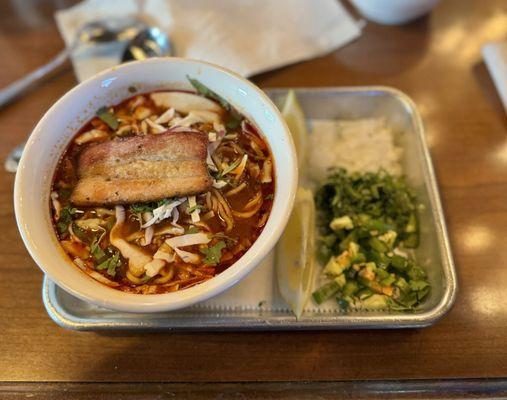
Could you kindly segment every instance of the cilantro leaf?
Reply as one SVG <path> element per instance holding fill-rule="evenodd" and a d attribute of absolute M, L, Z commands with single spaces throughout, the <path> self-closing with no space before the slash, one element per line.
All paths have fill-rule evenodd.
<path fill-rule="evenodd" d="M 103 107 L 98 110 L 96 114 L 99 119 L 100 119 L 109 126 L 112 130 L 116 130 L 118 128 L 119 124 L 119 123 L 115 116 L 110 112 L 108 110 L 106 107 Z"/>
<path fill-rule="evenodd" d="M 67 231 L 69 226 L 73 219 L 72 216 L 77 213 L 78 213 L 78 210 L 68 205 L 60 210 L 60 217 L 56 225 L 59 233 L 62 235 Z"/>
<path fill-rule="evenodd" d="M 222 171 L 218 173 L 216 179 L 220 179 L 224 177 L 224 176 L 232 171 L 241 163 L 242 159 L 242 157 L 240 157 L 228 166 Z"/>
<path fill-rule="evenodd" d="M 72 222 L 72 230 L 77 237 L 82 241 L 84 242 L 88 242 L 89 240 L 86 230 L 82 228 L 77 224 L 74 222 Z"/>
<path fill-rule="evenodd" d="M 136 214 L 146 212 L 151 212 L 155 209 L 163 205 L 167 204 L 172 200 L 170 199 L 163 199 L 156 202 L 138 203 L 131 204 L 130 207 L 131 212 Z"/>
<path fill-rule="evenodd" d="M 106 255 L 105 253 L 99 245 L 100 239 L 101 236 L 95 236 L 90 246 L 90 252 L 93 257 L 98 261 L 102 260 Z"/>
<path fill-rule="evenodd" d="M 120 252 L 116 251 L 113 256 L 108 258 L 96 266 L 97 271 L 98 270 L 107 270 L 108 275 L 112 276 L 113 278 L 116 274 L 116 269 L 121 265 L 121 261 L 119 257 L 119 253 Z"/>
<path fill-rule="evenodd" d="M 214 246 L 207 248 L 202 249 L 200 250 L 205 256 L 203 262 L 208 265 L 212 266 L 217 265 L 220 261 L 222 255 L 221 250 L 226 247 L 226 245 L 224 241 L 218 241 Z"/>
<path fill-rule="evenodd" d="M 197 210 L 202 210 L 203 208 L 203 206 L 199 204 L 194 205 L 196 206 L 190 207 L 187 209 L 187 213 L 190 214 Z"/>
<path fill-rule="evenodd" d="M 187 78 L 196 91 L 203 96 L 219 103 L 224 109 L 228 111 L 229 115 L 226 122 L 226 128 L 229 130 L 233 130 L 239 126 L 243 118 L 239 112 L 226 100 L 215 92 L 210 89 L 199 81 L 187 75 Z"/>

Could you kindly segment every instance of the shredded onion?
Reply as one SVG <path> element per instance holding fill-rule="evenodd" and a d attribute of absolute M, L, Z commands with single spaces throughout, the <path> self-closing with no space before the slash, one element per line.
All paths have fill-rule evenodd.
<path fill-rule="evenodd" d="M 199 217 L 200 212 L 200 209 L 195 206 L 197 206 L 196 197 L 195 195 L 188 197 L 188 202 L 189 208 L 195 208 L 193 212 L 190 213 L 193 224 L 200 221 L 200 215 Z"/>
<path fill-rule="evenodd" d="M 74 140 L 76 144 L 81 145 L 87 143 L 96 141 L 100 141 L 108 138 L 109 137 L 108 133 L 102 130 L 97 129 L 93 129 L 91 130 L 86 132 L 80 135 Z"/>
<path fill-rule="evenodd" d="M 167 129 L 161 125 L 158 124 L 152 121 L 148 118 L 144 120 L 146 121 L 146 122 L 152 129 L 154 134 L 159 134 L 167 131 Z"/>
<path fill-rule="evenodd" d="M 235 217 L 244 219 L 249 218 L 256 214 L 259 210 L 262 205 L 262 203 L 258 203 L 256 207 L 251 210 L 242 212 L 238 212 L 234 210 L 232 212 Z"/>
<path fill-rule="evenodd" d="M 236 175 L 236 180 L 239 180 L 245 169 L 247 161 L 248 161 L 248 155 L 246 154 L 244 154 L 241 161 L 239 165 L 231 171 L 229 172 L 231 173 L 235 175 Z"/>
<path fill-rule="evenodd" d="M 58 199 L 58 197 L 59 197 L 57 192 L 53 191 L 50 196 L 51 198 L 52 204 L 55 211 L 54 216 L 55 220 L 58 221 L 60 217 L 61 205 Z"/>
<path fill-rule="evenodd" d="M 87 270 L 85 271 L 94 279 L 111 287 L 115 287 L 119 286 L 119 283 L 112 281 L 108 279 L 101 274 L 95 271 Z"/>
<path fill-rule="evenodd" d="M 200 233 L 187 234 L 170 238 L 165 240 L 165 241 L 171 248 L 175 249 L 181 247 L 202 244 L 208 244 L 211 240 L 210 236 L 207 234 L 199 232 Z"/>
<path fill-rule="evenodd" d="M 217 180 L 213 179 L 213 181 L 212 186 L 217 189 L 220 189 L 228 185 L 228 182 L 224 180 Z"/>
<path fill-rule="evenodd" d="M 225 196 L 228 197 L 239 193 L 244 189 L 247 187 L 246 182 L 243 182 L 243 183 L 225 193 Z"/>
<path fill-rule="evenodd" d="M 152 277 L 156 276 L 159 272 L 165 265 L 165 260 L 158 258 L 154 258 L 153 260 L 148 263 L 144 266 L 146 276 Z"/>
<path fill-rule="evenodd" d="M 256 205 L 260 202 L 262 202 L 262 192 L 260 191 L 245 205 L 244 210 L 247 210 L 252 207 Z"/>
<path fill-rule="evenodd" d="M 261 176 L 261 182 L 263 183 L 267 183 L 272 182 L 272 163 L 270 159 L 266 159 L 263 164 Z"/>
<path fill-rule="evenodd" d="M 118 205 L 115 207 L 116 213 L 116 222 L 110 232 L 109 237 L 111 244 L 119 250 L 124 258 L 128 260 L 130 273 L 135 276 L 141 276 L 144 272 L 144 266 L 153 259 L 153 258 L 146 254 L 137 246 L 127 242 L 121 235 L 122 227 L 125 220 L 125 210 L 122 206 Z"/>
<path fill-rule="evenodd" d="M 175 251 L 177 254 L 184 262 L 197 265 L 201 263 L 201 258 L 199 255 L 189 252 L 176 248 L 175 247 Z"/>
<path fill-rule="evenodd" d="M 163 124 L 168 122 L 174 117 L 175 113 L 175 109 L 171 107 L 171 108 L 168 109 L 162 114 L 154 121 L 157 124 Z"/>

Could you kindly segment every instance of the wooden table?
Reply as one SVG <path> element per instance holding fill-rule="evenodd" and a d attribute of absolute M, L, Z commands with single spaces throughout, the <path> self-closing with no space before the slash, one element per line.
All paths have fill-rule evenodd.
<path fill-rule="evenodd" d="M 430 16 L 403 27 L 388 27 L 368 23 L 361 38 L 327 56 L 264 74 L 252 79 L 262 87 L 373 85 L 389 85 L 402 90 L 415 100 L 423 117 L 437 174 L 459 277 L 460 290 L 455 306 L 447 316 L 433 327 L 419 330 L 372 331 L 234 333 L 182 333 L 74 332 L 61 329 L 48 318 L 41 301 L 41 273 L 29 256 L 20 239 L 13 214 L 12 195 L 14 175 L 0 171 L 0 382 L 0 398 L 13 398 L 28 391 L 43 399 L 52 390 L 68 390 L 77 398 L 85 398 L 85 394 L 107 390 L 119 397 L 127 393 L 138 399 L 142 392 L 186 394 L 193 392 L 196 398 L 210 398 L 222 391 L 262 398 L 284 398 L 292 393 L 321 394 L 324 399 L 338 393 L 361 393 L 372 396 L 379 387 L 392 392 L 389 397 L 408 396 L 404 389 L 423 396 L 425 387 L 432 393 L 443 387 L 450 396 L 472 389 L 481 394 L 507 392 L 504 380 L 468 382 L 468 378 L 507 378 L 507 142 L 506 117 L 481 57 L 480 48 L 484 42 L 504 38 L 507 34 L 507 5 L 505 1 L 443 0 Z M 52 19 L 53 3 L 67 3 L 47 1 L 34 9 L 39 13 L 23 14 L 23 18 L 4 1 L 0 6 L 0 86 L 6 85 L 54 55 L 63 45 Z M 0 113 L 1 138 L 0 159 L 4 160 L 11 148 L 24 139 L 41 116 L 55 101 L 76 83 L 72 69 L 67 69 Z M 314 383 L 300 384 L 270 383 L 232 384 L 232 382 L 343 381 L 339 385 Z M 348 383 L 354 380 L 402 380 L 398 383 Z M 426 379 L 429 386 L 404 380 Z M 127 384 L 135 382 L 154 382 L 141 386 Z M 454 378 L 463 379 L 459 382 L 445 381 Z M 204 385 L 187 385 L 197 381 Z"/>

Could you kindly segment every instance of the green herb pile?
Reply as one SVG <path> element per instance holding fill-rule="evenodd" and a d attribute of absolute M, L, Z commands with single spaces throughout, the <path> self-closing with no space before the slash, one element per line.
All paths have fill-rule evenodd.
<path fill-rule="evenodd" d="M 343 169 L 336 169 L 316 192 L 317 222 L 319 230 L 319 237 L 317 246 L 318 258 L 321 264 L 325 265 L 324 272 L 330 281 L 313 293 L 313 298 L 318 305 L 334 296 L 342 309 L 356 308 L 408 310 L 414 309 L 428 296 L 430 289 L 425 272 L 405 251 L 419 246 L 419 235 L 416 198 L 402 178 L 393 176 L 384 171 L 376 173 L 355 173 L 349 174 Z"/>

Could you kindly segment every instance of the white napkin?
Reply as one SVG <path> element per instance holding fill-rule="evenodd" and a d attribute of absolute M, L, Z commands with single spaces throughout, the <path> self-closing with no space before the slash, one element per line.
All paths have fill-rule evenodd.
<path fill-rule="evenodd" d="M 504 107 L 507 113 L 507 41 L 505 42 L 495 42 L 486 44 L 482 49 L 483 58 L 492 78 Z"/>
<path fill-rule="evenodd" d="M 357 38 L 361 33 L 361 23 L 355 21 L 337 0 L 140 0 L 86 0 L 73 7 L 57 12 L 55 16 L 61 34 L 67 45 L 71 44 L 77 29 L 85 23 L 110 16 L 126 16 L 134 14 L 168 32 L 176 56 L 203 60 L 224 66 L 244 76 L 249 76 L 299 61 L 321 56 Z M 81 81 L 102 70 L 119 63 L 124 44 L 83 45 L 73 54 L 72 59 L 77 78 Z"/>

